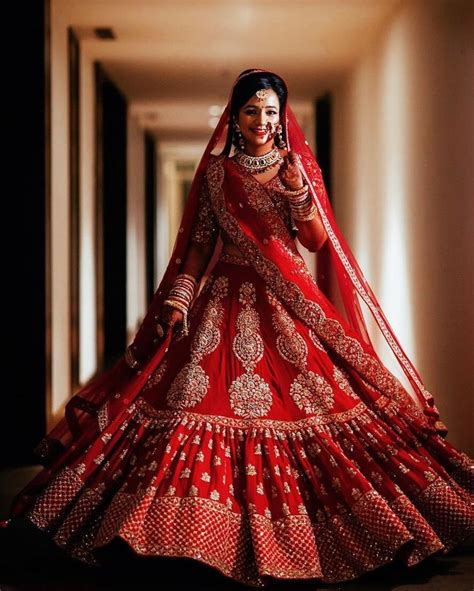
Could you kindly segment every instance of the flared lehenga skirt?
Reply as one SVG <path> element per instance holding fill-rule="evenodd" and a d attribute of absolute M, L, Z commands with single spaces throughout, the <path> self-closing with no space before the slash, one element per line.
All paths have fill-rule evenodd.
<path fill-rule="evenodd" d="M 474 531 L 472 460 L 438 435 L 429 434 L 392 401 L 380 405 L 381 393 L 348 366 L 278 300 L 252 266 L 223 253 L 189 313 L 189 334 L 177 338 L 132 405 L 119 428 L 106 427 L 83 455 L 54 475 L 26 516 L 47 533 L 73 557 L 97 565 L 99 552 L 118 536 L 140 555 L 184 557 L 200 560 L 239 582 L 264 587 L 270 577 L 289 579 L 318 579 L 328 583 L 349 580 L 397 558 L 409 566 L 436 552 L 447 551 Z"/>

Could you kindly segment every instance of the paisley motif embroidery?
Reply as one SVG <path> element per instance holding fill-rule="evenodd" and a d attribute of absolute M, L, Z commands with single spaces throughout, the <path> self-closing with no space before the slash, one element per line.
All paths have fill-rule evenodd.
<path fill-rule="evenodd" d="M 277 335 L 277 349 L 283 358 L 297 367 L 301 371 L 291 384 L 289 392 L 298 408 L 308 414 L 318 414 L 328 412 L 334 403 L 333 388 L 323 376 L 306 368 L 308 351 L 306 342 L 302 336 L 297 330 L 293 320 L 267 285 L 266 291 L 268 300 L 274 309 L 272 316 L 272 323 Z"/>
<path fill-rule="evenodd" d="M 258 314 L 254 306 L 256 299 L 255 286 L 250 282 L 243 282 L 239 289 L 239 302 L 243 305 L 236 319 L 236 334 L 233 340 L 232 348 L 236 356 L 244 367 L 246 373 L 234 380 L 229 388 L 230 405 L 236 415 L 246 418 L 261 417 L 268 413 L 272 404 L 272 394 L 269 386 L 262 377 L 254 373 L 254 369 L 257 363 L 262 359 L 264 352 L 263 340 L 259 332 L 260 323 Z"/>
<path fill-rule="evenodd" d="M 304 371 L 306 366 L 308 349 L 305 340 L 297 331 L 294 322 L 278 300 L 273 292 L 267 286 L 266 291 L 268 300 L 274 309 L 272 316 L 272 324 L 277 334 L 276 345 L 280 354 L 284 359 L 297 367 L 300 371 Z"/>
<path fill-rule="evenodd" d="M 223 308 L 221 300 L 227 295 L 228 287 L 228 278 L 222 275 L 215 280 L 212 286 L 211 296 L 205 309 L 201 322 L 197 328 L 192 341 L 190 351 L 191 361 L 185 364 L 175 377 L 167 393 L 167 402 L 172 409 L 183 409 L 194 406 L 201 402 L 207 392 L 209 385 L 209 378 L 199 363 L 203 357 L 212 353 L 217 347 L 220 341 L 220 327 L 223 317 Z"/>

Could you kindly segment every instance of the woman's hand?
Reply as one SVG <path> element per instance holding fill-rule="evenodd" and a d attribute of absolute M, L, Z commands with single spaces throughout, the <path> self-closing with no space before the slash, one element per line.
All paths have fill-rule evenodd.
<path fill-rule="evenodd" d="M 176 332 L 182 324 L 184 315 L 182 311 L 176 309 L 168 305 L 163 305 L 160 315 L 159 322 L 163 328 L 166 334 L 170 329 Z"/>
<path fill-rule="evenodd" d="M 301 171 L 298 164 L 298 155 L 293 151 L 289 151 L 284 157 L 283 162 L 280 167 L 279 172 L 280 177 L 284 185 L 291 190 L 296 190 L 302 187 L 304 185 Z"/>

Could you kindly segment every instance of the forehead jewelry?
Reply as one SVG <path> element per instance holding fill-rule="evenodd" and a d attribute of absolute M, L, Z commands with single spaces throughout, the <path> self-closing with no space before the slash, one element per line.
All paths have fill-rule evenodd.
<path fill-rule="evenodd" d="M 259 101 L 264 101 L 268 93 L 268 90 L 266 89 L 261 89 L 257 91 L 256 90 L 256 95 Z"/>

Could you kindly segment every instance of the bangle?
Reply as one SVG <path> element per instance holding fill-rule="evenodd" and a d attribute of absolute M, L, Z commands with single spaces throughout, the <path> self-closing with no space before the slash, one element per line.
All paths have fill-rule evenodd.
<path fill-rule="evenodd" d="M 313 203 L 310 208 L 306 213 L 298 213 L 292 212 L 294 220 L 297 221 L 307 221 L 311 220 L 315 218 L 317 213 L 317 208 L 314 203 Z"/>
<path fill-rule="evenodd" d="M 192 281 L 194 285 L 197 285 L 197 279 L 193 276 L 189 274 L 185 273 L 181 273 L 177 275 L 176 279 L 181 278 L 186 278 Z"/>
<path fill-rule="evenodd" d="M 291 189 L 285 188 L 285 189 L 284 193 L 289 197 L 297 197 L 305 194 L 308 190 L 308 186 L 304 183 L 303 186 L 297 189 Z"/>
<path fill-rule="evenodd" d="M 184 306 L 189 306 L 194 297 L 197 285 L 197 280 L 192 276 L 184 273 L 177 276 L 169 293 L 168 296 L 171 300 L 182 302 Z"/>
<path fill-rule="evenodd" d="M 179 310 L 184 313 L 187 313 L 188 307 L 181 302 L 171 299 L 166 299 L 163 303 L 163 305 L 167 305 L 178 310 Z"/>
<path fill-rule="evenodd" d="M 305 217 L 313 210 L 315 206 L 312 201 L 312 200 L 310 195 L 308 191 L 306 194 L 301 196 L 296 199 L 293 198 L 289 199 L 290 208 L 292 213 L 294 214 L 295 218 L 300 218 Z"/>

